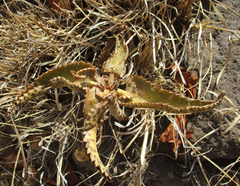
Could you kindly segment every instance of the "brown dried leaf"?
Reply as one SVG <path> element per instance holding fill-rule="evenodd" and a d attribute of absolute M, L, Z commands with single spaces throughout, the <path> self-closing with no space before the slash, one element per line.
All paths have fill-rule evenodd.
<path fill-rule="evenodd" d="M 174 144 L 175 143 L 177 143 L 178 147 L 180 147 L 182 143 L 182 142 L 179 136 L 178 137 L 178 142 L 177 139 L 176 132 L 174 128 L 173 123 L 171 123 L 168 127 L 162 134 L 159 139 L 161 141 L 165 143 L 167 142 L 169 143 L 173 143 L 172 148 L 173 152 L 177 151 L 176 150 Z M 176 122 L 180 130 L 183 131 L 184 127 L 183 124 L 182 115 L 176 115 L 174 119 Z M 192 132 L 194 131 L 186 131 L 186 138 L 188 139 L 192 137 Z M 185 126 L 186 125 L 188 121 L 188 115 L 183 115 L 184 117 Z M 176 134 L 173 134 L 174 133 Z"/>
<path fill-rule="evenodd" d="M 197 90 L 196 86 L 195 86 L 198 80 L 198 78 L 191 73 L 193 72 L 185 72 L 188 70 L 185 68 L 180 66 L 181 71 L 186 83 L 185 88 L 186 88 L 190 91 L 187 92 L 187 95 L 188 97 L 196 99 L 196 94 L 197 96 L 196 92 Z M 176 74 L 175 80 L 179 83 L 183 83 L 178 71 L 177 69 Z M 173 68 L 175 68 L 174 66 Z"/>

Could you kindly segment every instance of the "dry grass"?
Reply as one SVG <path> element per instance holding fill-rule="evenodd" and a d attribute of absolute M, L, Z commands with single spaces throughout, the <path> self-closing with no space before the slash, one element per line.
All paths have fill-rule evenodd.
<path fill-rule="evenodd" d="M 215 83 L 219 92 L 223 91 L 218 85 L 224 72 L 230 61 L 232 42 L 239 42 L 239 31 L 229 29 L 225 20 L 218 10 L 219 7 L 226 9 L 231 13 L 239 15 L 228 7 L 216 1 L 211 1 L 213 10 L 209 12 L 203 9 L 201 2 L 196 0 L 168 1 L 145 0 L 93 1 L 75 1 L 64 9 L 53 11 L 46 5 L 38 1 L 13 0 L 0 6 L 4 13 L 0 20 L 0 45 L 0 78 L 1 96 L 0 100 L 1 138 L 7 141 L 6 145 L 1 146 L 1 157 L 5 157 L 11 153 L 16 154 L 23 173 L 23 177 L 16 170 L 17 163 L 12 170 L 6 167 L 7 162 L 1 161 L 2 183 L 13 185 L 22 185 L 44 183 L 47 177 L 55 181 L 57 185 L 67 185 L 67 166 L 76 147 L 81 143 L 82 107 L 83 95 L 73 93 L 67 89 L 57 90 L 61 107 L 60 112 L 55 103 L 54 92 L 50 92 L 20 107 L 12 104 L 13 100 L 41 74 L 48 69 L 64 64 L 82 60 L 91 63 L 100 68 L 101 64 L 98 58 L 107 41 L 113 36 L 121 32 L 124 37 L 129 48 L 129 55 L 127 61 L 127 76 L 137 73 L 165 87 L 169 87 L 168 82 L 173 82 L 175 74 L 171 67 L 185 66 L 190 70 L 198 69 L 199 73 L 198 89 L 198 98 L 203 98 L 208 93 L 216 96 L 218 92 L 213 92 L 212 88 Z M 117 123 L 109 116 L 104 123 L 102 141 L 100 152 L 104 157 L 104 163 L 109 169 L 114 178 L 114 185 L 140 185 L 144 183 L 144 174 L 148 164 L 148 159 L 156 154 L 157 137 L 155 132 L 156 126 L 162 126 L 160 119 L 166 115 L 169 120 L 173 120 L 172 116 L 152 110 L 135 110 L 127 111 L 132 113 L 128 121 L 121 124 Z M 197 148 L 197 141 L 194 145 L 179 131 L 182 140 L 186 150 L 192 152 L 196 159 L 189 174 L 191 174 L 197 161 L 207 182 L 211 186 L 211 179 L 205 173 L 200 157 L 202 157 L 219 169 L 218 183 L 231 181 L 238 184 L 233 178 L 237 172 L 233 172 L 232 167 L 239 162 L 239 158 L 231 164 L 223 168 L 216 164 Z M 224 66 L 219 68 L 220 72 L 217 76 L 213 72 L 212 66 L 214 51 L 212 44 L 212 33 L 215 29 L 229 33 L 229 52 Z M 227 96 L 224 101 L 224 108 L 215 112 L 220 115 L 222 135 L 226 135 L 230 130 L 234 133 L 236 127 L 239 123 L 239 108 Z M 77 169 L 77 175 L 86 185 L 101 184 L 109 184 L 98 174 L 87 170 Z M 221 22 L 214 22 L 209 18 L 212 13 L 220 18 Z M 210 77 L 208 84 L 203 84 L 206 76 Z M 234 115 L 235 120 L 229 121 L 228 115 Z M 173 89 L 174 91 L 183 93 L 188 90 Z M 203 65 L 208 65 L 207 71 L 203 71 Z M 240 136 L 236 132 L 236 138 L 240 141 Z M 206 19 L 200 20 L 201 16 Z M 208 63 L 204 63 L 207 59 Z"/>

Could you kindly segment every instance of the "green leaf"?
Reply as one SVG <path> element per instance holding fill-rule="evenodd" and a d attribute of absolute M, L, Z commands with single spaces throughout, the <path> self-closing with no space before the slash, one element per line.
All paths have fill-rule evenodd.
<path fill-rule="evenodd" d="M 67 87 L 73 91 L 77 91 L 81 92 L 83 89 L 83 88 L 80 82 L 73 82 L 73 83 L 63 77 L 57 76 L 59 77 L 55 77 L 52 79 L 50 81 L 55 88 Z"/>
<path fill-rule="evenodd" d="M 104 63 L 102 68 L 105 73 L 113 73 L 116 77 L 120 77 L 121 79 L 125 74 L 126 70 L 125 63 L 126 58 L 127 60 L 128 52 L 128 48 L 123 38 L 121 39 L 120 40 L 118 35 L 116 38 L 116 44 L 115 49 L 113 53 L 111 53 L 110 57 Z"/>
<path fill-rule="evenodd" d="M 223 98 L 226 93 L 221 93 L 216 101 L 211 101 L 199 100 L 187 98 L 182 96 L 160 88 L 152 86 L 150 82 L 148 82 L 142 77 L 135 75 L 130 77 L 127 81 L 126 87 L 126 91 L 120 90 L 118 92 L 119 99 L 119 103 L 124 106 L 134 108 L 151 108 L 166 111 L 172 113 L 185 113 L 202 112 L 210 110 L 219 105 Z M 132 99 L 130 96 L 128 95 L 132 95 Z M 124 97 L 125 93 L 127 96 Z"/>
<path fill-rule="evenodd" d="M 42 86 L 33 87 L 35 86 L 28 86 L 26 90 L 21 93 L 22 94 L 18 96 L 14 102 L 14 104 L 19 105 L 27 103 L 28 101 L 37 97 L 45 93 L 49 88 L 45 88 Z"/>
<path fill-rule="evenodd" d="M 96 142 L 97 130 L 98 127 L 96 126 L 91 129 L 83 132 L 83 141 L 85 144 L 85 145 L 87 152 L 88 156 L 89 154 L 90 159 L 96 168 L 98 168 L 103 175 L 110 180 L 112 179 L 108 172 L 107 171 L 100 158 L 99 155 L 97 148 Z"/>
<path fill-rule="evenodd" d="M 84 125 L 83 130 L 89 130 L 91 129 L 98 124 L 100 116 L 102 115 L 106 108 L 106 106 L 108 102 L 106 101 L 102 101 L 98 98 L 96 96 L 96 87 L 94 87 L 88 90 L 86 95 L 85 98 L 83 112 L 86 117 L 85 122 L 84 120 Z"/>
<path fill-rule="evenodd" d="M 52 85 L 50 80 L 54 78 L 59 76 L 64 78 L 71 82 L 79 81 L 72 75 L 71 71 L 78 71 L 85 68 L 93 67 L 92 64 L 83 62 L 76 62 L 74 63 L 69 63 L 53 69 L 48 71 L 47 72 L 42 74 L 41 76 L 36 79 L 37 84 L 40 85 L 50 86 Z"/>
<path fill-rule="evenodd" d="M 105 167 L 102 162 L 99 156 L 97 149 L 96 139 L 99 120 L 105 110 L 108 101 L 103 101 L 99 100 L 96 96 L 96 87 L 92 87 L 94 88 L 89 89 L 85 97 L 84 106 L 84 107 L 83 111 L 86 117 L 84 121 L 83 134 L 83 141 L 87 150 L 87 154 L 89 155 L 90 159 L 96 168 L 98 168 L 102 174 L 103 174 L 110 180 L 112 179 L 111 178 Z"/>

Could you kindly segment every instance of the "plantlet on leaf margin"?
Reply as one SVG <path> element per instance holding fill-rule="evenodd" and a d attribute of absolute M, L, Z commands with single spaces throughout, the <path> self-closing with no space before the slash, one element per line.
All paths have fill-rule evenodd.
<path fill-rule="evenodd" d="M 83 111 L 85 117 L 83 129 L 83 141 L 85 144 L 86 151 L 95 167 L 98 168 L 103 175 L 110 180 L 112 179 L 109 173 L 103 164 L 99 156 L 97 149 L 96 140 L 98 124 L 106 109 L 108 108 L 112 116 L 119 120 L 126 120 L 127 118 L 125 114 L 119 105 L 132 108 L 148 108 L 162 110 L 171 113 L 182 113 L 189 114 L 193 112 L 202 112 L 210 110 L 220 104 L 225 94 L 221 93 L 216 101 L 197 100 L 184 97 L 158 87 L 153 86 L 142 77 L 136 75 L 128 77 L 124 81 L 126 84 L 126 90 L 121 89 L 117 86 L 122 82 L 122 78 L 126 72 L 125 64 L 128 54 L 128 48 L 124 40 L 121 36 L 116 36 L 116 42 L 114 51 L 111 53 L 109 58 L 103 63 L 102 70 L 102 74 L 98 73 L 95 66 L 89 63 L 81 62 L 69 63 L 48 71 L 35 80 L 39 86 L 29 88 L 16 99 L 15 104 L 23 104 L 43 93 L 51 88 L 67 87 L 74 91 L 78 91 L 84 94 L 85 96 Z"/>

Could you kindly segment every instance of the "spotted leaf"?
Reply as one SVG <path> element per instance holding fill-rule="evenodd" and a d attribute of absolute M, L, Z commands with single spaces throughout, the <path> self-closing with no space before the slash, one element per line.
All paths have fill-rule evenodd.
<path fill-rule="evenodd" d="M 103 101 L 105 102 L 100 102 L 94 105 L 94 107 L 89 110 L 87 114 L 86 119 L 84 121 L 84 125 L 83 130 L 88 130 L 92 128 L 98 124 L 100 116 L 102 115 L 105 110 L 106 104 L 107 106 L 107 101 Z M 89 108 L 89 105 L 88 106 Z"/>
<path fill-rule="evenodd" d="M 59 77 L 55 77 L 52 79 L 50 81 L 55 88 L 67 87 L 74 91 L 81 91 L 83 88 L 80 82 L 75 82 L 73 83 L 69 81 L 70 80 L 63 78 L 65 77 L 57 76 Z"/>
<path fill-rule="evenodd" d="M 83 141 L 87 150 L 87 154 L 89 155 L 90 159 L 96 168 L 98 168 L 103 175 L 109 179 L 111 179 L 111 178 L 108 173 L 100 158 L 98 153 L 97 148 L 96 140 L 98 123 L 101 116 L 105 110 L 105 108 L 108 102 L 106 101 L 102 101 L 102 103 L 96 95 L 96 87 L 94 87 L 90 89 L 89 88 L 85 97 L 84 107 L 83 111 L 86 117 L 85 121 L 84 122 Z"/>
<path fill-rule="evenodd" d="M 119 36 L 117 36 L 116 39 L 116 44 L 115 49 L 113 53 L 111 53 L 110 57 L 104 63 L 102 68 L 105 73 L 113 73 L 116 77 L 120 77 L 121 78 L 125 75 L 126 69 L 125 65 L 125 61 L 128 55 L 128 48 L 124 40 L 125 39 L 119 39 Z"/>
<path fill-rule="evenodd" d="M 22 94 L 18 96 L 14 102 L 14 104 L 24 104 L 28 102 L 28 101 L 37 97 L 45 93 L 49 88 L 45 88 L 42 86 L 33 87 L 35 86 L 29 86 L 26 90 L 21 93 Z"/>
<path fill-rule="evenodd" d="M 111 180 L 111 177 L 103 164 L 99 156 L 97 149 L 96 141 L 97 131 L 97 126 L 96 126 L 91 129 L 83 132 L 83 141 L 87 150 L 87 154 L 89 155 L 90 159 L 96 168 L 98 168 L 103 175 L 110 180 Z"/>

